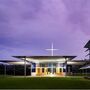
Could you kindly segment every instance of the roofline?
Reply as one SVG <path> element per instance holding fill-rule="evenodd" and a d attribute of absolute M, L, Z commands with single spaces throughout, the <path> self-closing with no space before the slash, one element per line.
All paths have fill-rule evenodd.
<path fill-rule="evenodd" d="M 81 60 L 77 61 L 73 60 L 69 62 L 90 62 L 90 61 Z"/>
<path fill-rule="evenodd" d="M 8 60 L 10 61 L 6 60 L 0 60 L 0 62 L 20 62 L 18 61 L 14 61 Z"/>
<path fill-rule="evenodd" d="M 73 60 L 69 62 L 90 62 L 89 60 L 85 61 L 87 60 L 79 60 L 75 61 L 77 60 Z M 0 59 L 0 62 L 23 62 L 21 61 L 11 61 L 3 60 L 1 61 Z"/>
<path fill-rule="evenodd" d="M 39 58 L 45 58 L 43 57 L 48 58 L 50 57 L 51 59 L 53 57 L 54 58 L 58 57 L 56 58 L 64 58 L 62 57 L 67 58 L 73 59 L 77 56 L 69 56 L 65 55 L 67 56 L 13 56 L 11 57 L 20 58 L 36 58 L 34 59 Z"/>
<path fill-rule="evenodd" d="M 85 48 L 89 48 L 90 50 L 89 44 L 90 46 L 90 40 L 89 40 L 84 47 Z"/>

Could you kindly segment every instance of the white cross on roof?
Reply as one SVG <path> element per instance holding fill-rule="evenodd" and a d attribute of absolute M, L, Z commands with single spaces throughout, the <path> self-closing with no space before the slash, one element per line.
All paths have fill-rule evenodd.
<path fill-rule="evenodd" d="M 52 42 L 51 47 L 51 49 L 47 49 L 45 50 L 51 51 L 51 56 L 54 56 L 54 51 L 58 50 L 59 49 L 54 49 L 53 44 Z"/>

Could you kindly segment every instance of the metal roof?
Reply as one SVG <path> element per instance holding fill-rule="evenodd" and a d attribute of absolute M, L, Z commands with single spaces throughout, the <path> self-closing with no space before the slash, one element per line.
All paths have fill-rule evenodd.
<path fill-rule="evenodd" d="M 90 65 L 86 65 L 88 66 L 81 67 L 80 69 L 90 69 Z"/>
<path fill-rule="evenodd" d="M 87 61 L 67 61 L 67 64 L 70 65 L 83 65 L 89 62 Z"/>
<path fill-rule="evenodd" d="M 67 64 L 70 65 L 83 65 L 88 62 L 90 61 L 67 61 Z M 24 63 L 24 61 L 2 61 L 2 63 L 6 63 L 14 65 L 23 65 Z M 26 64 L 31 64 L 27 62 Z M 1 62 L 1 61 L 0 60 L 0 62 Z"/>
<path fill-rule="evenodd" d="M 0 60 L 0 62 L 6 62 L 4 63 L 11 62 L 18 62 L 13 60 L 12 61 L 10 60 Z"/>
<path fill-rule="evenodd" d="M 84 47 L 85 48 L 89 48 L 90 50 L 90 40 L 89 40 Z"/>
<path fill-rule="evenodd" d="M 23 61 L 9 61 L 5 60 L 7 61 L 0 61 L 0 63 L 4 64 L 17 65 L 24 65 L 25 62 Z M 27 65 L 31 63 L 26 62 Z"/>
<path fill-rule="evenodd" d="M 39 59 L 47 59 L 47 58 L 51 59 L 64 58 L 68 58 L 72 59 L 76 57 L 77 56 L 12 56 L 16 58 L 22 58 L 20 59 L 24 58 L 28 58 Z"/>

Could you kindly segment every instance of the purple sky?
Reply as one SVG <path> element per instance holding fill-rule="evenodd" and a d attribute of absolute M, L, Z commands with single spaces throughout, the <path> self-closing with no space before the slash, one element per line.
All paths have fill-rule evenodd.
<path fill-rule="evenodd" d="M 60 50 L 56 51 L 55 50 L 55 55 L 74 55 L 78 56 L 77 59 L 84 59 L 86 54 L 85 55 L 85 50 L 83 47 L 90 38 L 90 0 L 0 0 L 0 59 L 11 59 L 11 56 L 16 55 L 50 55 L 50 52 L 49 52 L 44 49 L 50 48 L 52 42 L 54 43 L 54 47 Z"/>

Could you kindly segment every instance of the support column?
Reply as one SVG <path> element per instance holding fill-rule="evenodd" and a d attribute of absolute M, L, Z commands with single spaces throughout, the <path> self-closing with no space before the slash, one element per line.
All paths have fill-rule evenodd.
<path fill-rule="evenodd" d="M 13 65 L 14 67 L 14 77 L 15 75 L 15 65 Z"/>
<path fill-rule="evenodd" d="M 30 65 L 31 69 L 30 67 L 31 70 L 30 71 L 32 77 L 32 62 Z"/>
<path fill-rule="evenodd" d="M 65 76 L 64 69 L 62 66 L 61 71 L 61 75 L 64 76 Z"/>
<path fill-rule="evenodd" d="M 57 63 L 56 72 L 57 75 L 61 74 L 60 73 L 60 63 Z"/>
<path fill-rule="evenodd" d="M 51 72 L 53 75 L 53 62 L 51 68 Z"/>
<path fill-rule="evenodd" d="M 47 75 L 47 67 L 44 67 L 44 75 Z"/>
<path fill-rule="evenodd" d="M 70 76 L 70 66 L 68 66 L 68 73 Z"/>
<path fill-rule="evenodd" d="M 24 63 L 24 75 L 26 78 L 26 58 L 25 56 Z"/>
<path fill-rule="evenodd" d="M 84 71 L 86 72 L 85 74 L 87 77 L 87 69 Z"/>
<path fill-rule="evenodd" d="M 62 68 L 62 75 L 63 73 L 63 66 Z"/>
<path fill-rule="evenodd" d="M 7 69 L 6 70 L 7 66 L 8 65 L 4 64 L 4 74 L 6 77 L 6 73 Z"/>
<path fill-rule="evenodd" d="M 89 62 L 90 60 L 90 49 L 89 51 Z"/>
<path fill-rule="evenodd" d="M 36 75 L 41 75 L 42 73 L 42 68 L 41 68 L 39 63 L 36 63 Z"/>
<path fill-rule="evenodd" d="M 48 73 L 48 68 L 46 67 L 48 67 L 45 63 L 44 71 L 44 75 L 47 75 Z"/>
<path fill-rule="evenodd" d="M 66 70 L 64 71 L 66 71 L 65 75 L 67 76 L 67 64 L 68 58 L 65 58 L 66 62 L 65 60 Z"/>
<path fill-rule="evenodd" d="M 39 63 L 36 63 L 36 75 L 38 75 L 38 71 Z"/>

